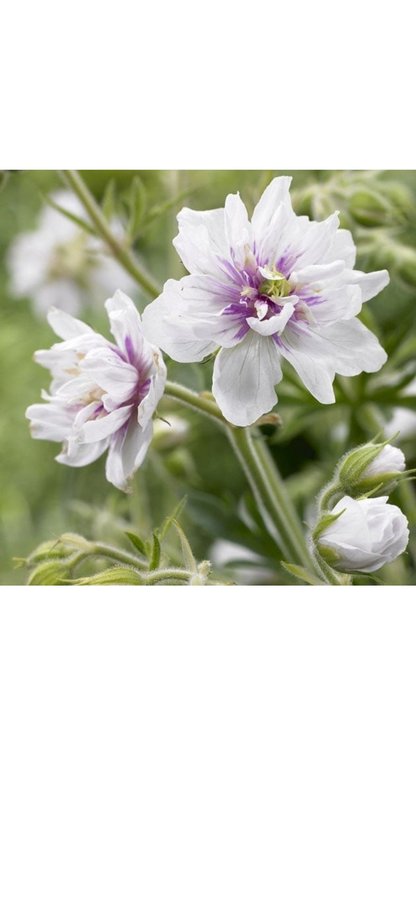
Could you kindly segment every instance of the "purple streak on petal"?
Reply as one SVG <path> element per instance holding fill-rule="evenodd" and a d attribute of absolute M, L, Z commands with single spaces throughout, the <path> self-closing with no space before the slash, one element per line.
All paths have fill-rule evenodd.
<path fill-rule="evenodd" d="M 235 267 L 233 263 L 228 260 L 218 258 L 218 261 L 225 274 L 229 277 L 234 285 L 244 285 L 244 280 L 240 271 Z"/>
<path fill-rule="evenodd" d="M 124 362 L 126 361 L 125 358 L 124 354 L 122 352 L 115 344 L 109 343 L 109 346 L 111 350 L 118 358 Z"/>
<path fill-rule="evenodd" d="M 295 266 L 298 258 L 296 254 L 287 250 L 279 259 L 276 263 L 277 270 L 283 274 L 287 278 L 289 277 Z"/>
<path fill-rule="evenodd" d="M 131 338 L 128 334 L 125 339 L 124 344 L 127 356 L 128 361 L 134 366 L 136 362 L 135 352 Z"/>
<path fill-rule="evenodd" d="M 234 337 L 239 340 L 240 340 L 245 337 L 246 334 L 250 331 L 250 327 L 248 326 L 246 321 L 244 321 L 241 325 L 239 329 L 236 333 Z"/>
<path fill-rule="evenodd" d="M 248 314 L 252 314 L 249 311 L 249 307 L 247 303 L 243 298 L 240 302 L 234 302 L 225 307 L 222 311 L 220 315 L 235 315 L 233 316 L 243 317 Z"/>

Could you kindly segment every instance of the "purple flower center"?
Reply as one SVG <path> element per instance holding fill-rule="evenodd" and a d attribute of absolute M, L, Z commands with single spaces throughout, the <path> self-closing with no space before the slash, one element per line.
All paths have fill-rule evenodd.
<path fill-rule="evenodd" d="M 234 257 L 233 262 L 223 261 L 224 269 L 233 282 L 231 302 L 223 309 L 222 314 L 239 319 L 239 327 L 235 337 L 240 340 L 251 330 L 247 320 L 253 317 L 263 322 L 281 313 L 287 303 L 292 303 L 295 307 L 289 319 L 304 320 L 309 318 L 308 306 L 319 301 L 319 297 L 310 294 L 307 288 L 291 284 L 289 279 L 296 263 L 296 257 L 292 254 L 287 253 L 274 264 L 265 263 L 257 258 L 255 250 L 247 249 L 244 265 L 239 264 Z"/>

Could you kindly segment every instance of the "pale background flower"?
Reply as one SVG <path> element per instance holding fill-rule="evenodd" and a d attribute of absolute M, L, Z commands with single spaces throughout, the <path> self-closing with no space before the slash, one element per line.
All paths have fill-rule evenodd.
<path fill-rule="evenodd" d="M 136 290 L 135 282 L 108 252 L 101 242 L 53 207 L 46 205 L 40 212 L 37 229 L 19 234 L 10 246 L 7 259 L 10 276 L 10 290 L 17 297 L 29 297 L 38 315 L 45 315 L 51 305 L 72 314 L 76 314 L 85 306 L 102 305 L 106 297 L 118 288 L 130 293 Z M 78 218 L 85 219 L 85 213 L 77 197 L 69 191 L 62 190 L 52 194 L 52 200 Z M 121 238 L 122 230 L 120 222 L 112 221 L 112 231 Z"/>

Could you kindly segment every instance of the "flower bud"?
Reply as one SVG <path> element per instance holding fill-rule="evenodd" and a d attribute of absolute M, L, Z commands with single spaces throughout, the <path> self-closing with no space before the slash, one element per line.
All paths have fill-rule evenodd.
<path fill-rule="evenodd" d="M 397 261 L 398 272 L 403 281 L 409 286 L 413 288 L 416 286 L 416 254 L 413 248 L 402 246 Z"/>
<path fill-rule="evenodd" d="M 361 572 L 370 573 L 391 562 L 405 550 L 409 539 L 408 521 L 398 507 L 387 503 L 388 497 L 369 498 L 357 500 L 345 495 L 335 506 L 330 515 L 326 514 L 315 530 L 315 540 L 318 553 L 332 568 L 344 573 Z"/>
<path fill-rule="evenodd" d="M 375 227 L 383 225 L 385 223 L 389 208 L 383 197 L 368 188 L 364 188 L 356 191 L 352 194 L 349 204 L 349 212 L 358 224 L 368 227 Z"/>
<path fill-rule="evenodd" d="M 69 567 L 65 565 L 65 563 L 54 560 L 55 561 L 42 562 L 33 570 L 29 576 L 27 584 L 30 585 L 46 585 L 50 586 L 55 585 L 63 585 L 68 578 L 70 571 Z"/>
<path fill-rule="evenodd" d="M 404 454 L 400 449 L 384 443 L 370 443 L 353 450 L 347 454 L 341 462 L 338 471 L 338 478 L 341 490 L 345 493 L 355 497 L 371 492 L 378 488 L 384 492 L 390 491 L 396 486 L 398 477 L 405 470 L 406 464 Z"/>

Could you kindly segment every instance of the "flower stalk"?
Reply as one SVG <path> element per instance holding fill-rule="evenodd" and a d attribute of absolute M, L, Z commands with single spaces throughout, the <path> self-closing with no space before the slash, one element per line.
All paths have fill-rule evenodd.
<path fill-rule="evenodd" d="M 295 509 L 275 464 L 259 433 L 254 440 L 250 429 L 234 427 L 225 419 L 214 400 L 203 394 L 199 394 L 173 382 L 167 380 L 164 394 L 209 417 L 224 428 L 236 456 L 242 467 L 263 515 L 266 514 L 266 525 L 272 524 L 278 536 L 278 541 L 284 554 L 292 561 L 305 566 L 309 571 L 314 565 L 306 540 Z"/>
<path fill-rule="evenodd" d="M 105 242 L 116 259 L 152 299 L 160 294 L 161 288 L 155 280 L 140 266 L 129 249 L 118 240 L 113 233 L 105 217 L 91 192 L 78 172 L 74 170 L 65 170 L 62 174 L 64 181 L 75 193 L 83 205 L 97 233 Z"/>

